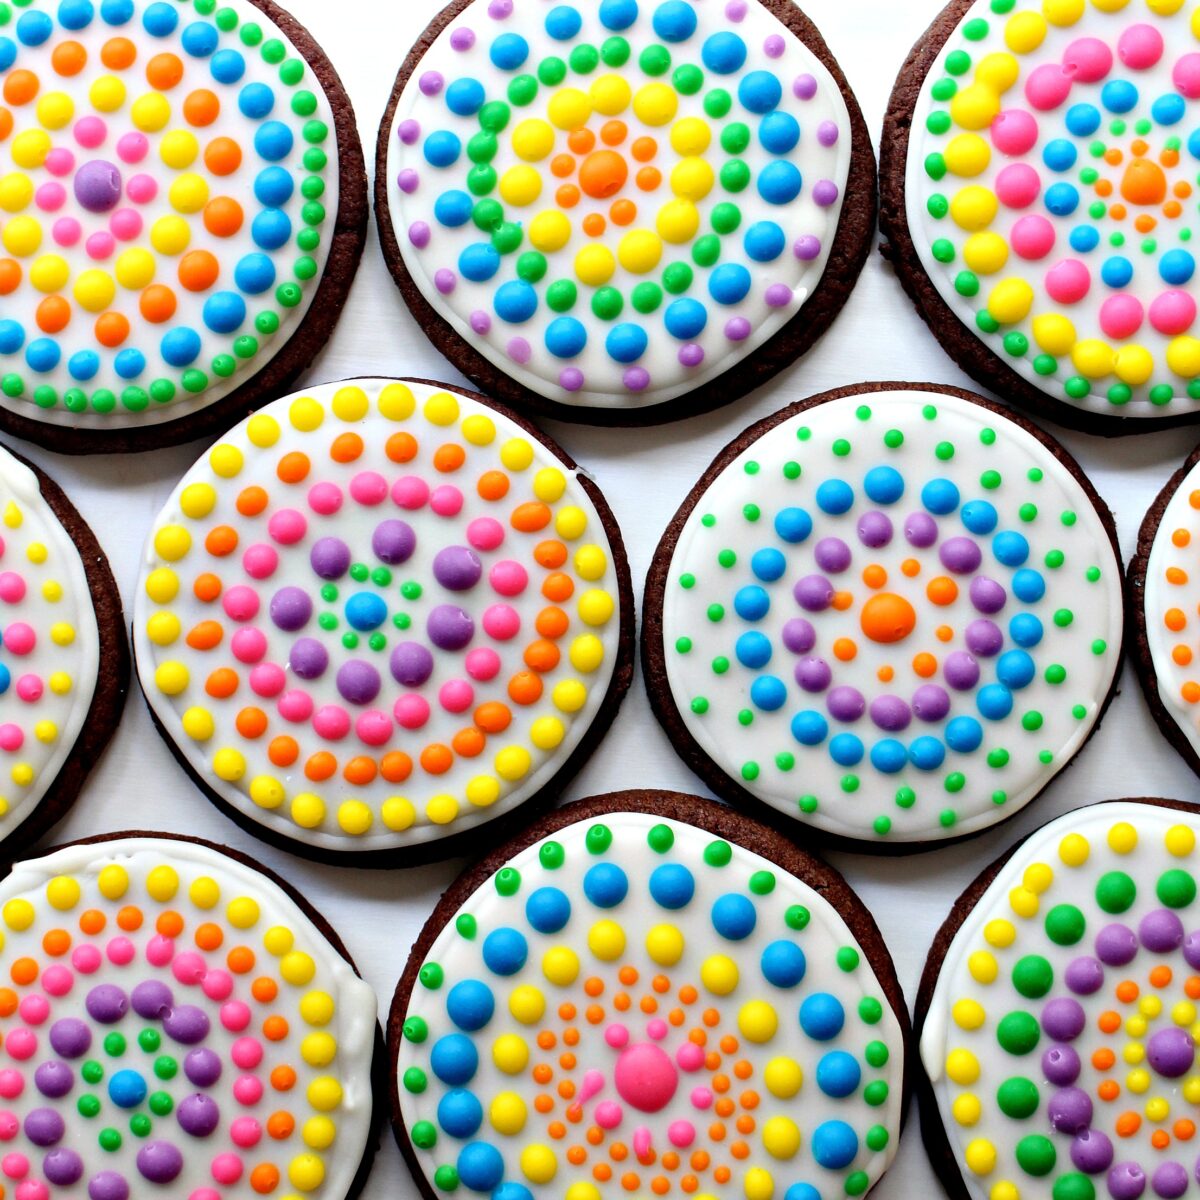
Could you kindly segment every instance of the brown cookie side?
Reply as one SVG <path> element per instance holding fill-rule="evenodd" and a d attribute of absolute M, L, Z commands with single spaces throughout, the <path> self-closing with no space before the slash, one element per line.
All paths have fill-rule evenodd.
<path fill-rule="evenodd" d="M 643 675 L 652 710 L 682 760 L 717 796 L 750 812 L 788 838 L 802 838 L 821 847 L 892 856 L 924 852 L 977 837 L 1016 815 L 1017 809 L 998 822 L 976 832 L 925 842 L 895 842 L 859 840 L 821 830 L 796 817 L 790 817 L 757 798 L 709 757 L 690 732 L 672 694 L 667 675 L 663 620 L 666 581 L 677 541 L 688 518 L 714 481 L 744 450 L 777 426 L 799 413 L 829 401 L 857 395 L 879 395 L 898 390 L 914 390 L 964 399 L 1018 426 L 1044 446 L 1077 481 L 1100 518 L 1121 571 L 1121 558 L 1113 515 L 1077 462 L 1062 445 L 1020 414 L 962 389 L 937 384 L 884 381 L 858 384 L 824 392 L 792 404 L 747 428 L 717 455 L 684 500 L 664 532 L 655 551 L 644 588 L 641 645 Z M 1117 652 L 1117 669 L 1090 733 L 1072 759 L 1047 785 L 1060 777 L 1096 733 L 1118 688 L 1122 647 Z M 1037 802 L 1033 796 L 1024 807 Z"/>
<path fill-rule="evenodd" d="M 875 157 L 864 117 L 841 69 L 813 22 L 790 0 L 756 0 L 788 27 L 829 71 L 842 94 L 849 114 L 852 145 L 849 173 L 834 242 L 823 274 L 808 300 L 784 327 L 752 354 L 702 386 L 672 400 L 643 408 L 611 409 L 570 405 L 551 400 L 519 384 L 462 338 L 426 299 L 405 265 L 389 207 L 387 159 L 389 135 L 401 92 L 438 35 L 475 0 L 453 0 L 426 28 L 402 64 L 378 130 L 374 197 L 376 223 L 384 258 L 409 309 L 436 349 L 479 388 L 505 403 L 538 416 L 597 426 L 645 426 L 696 416 L 735 401 L 773 377 L 807 351 L 830 326 L 848 298 L 871 249 L 877 216 L 877 186 Z"/>

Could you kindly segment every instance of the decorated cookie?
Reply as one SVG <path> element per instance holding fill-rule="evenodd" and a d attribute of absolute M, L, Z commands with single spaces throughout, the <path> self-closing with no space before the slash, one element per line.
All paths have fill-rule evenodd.
<path fill-rule="evenodd" d="M 602 737 L 633 674 L 633 604 L 626 556 L 614 520 L 596 486 L 544 435 L 482 400 L 429 383 L 366 379 L 328 385 L 275 402 L 235 428 L 186 474 L 154 524 L 145 551 L 134 620 L 138 672 L 153 715 L 182 763 L 217 803 L 254 833 L 303 854 L 381 866 L 462 852 L 464 840 L 535 796 L 547 804 Z"/>
<path fill-rule="evenodd" d="M 9 853 L 41 836 L 68 810 L 116 728 L 128 688 L 130 665 L 120 597 L 107 561 L 93 533 L 56 484 L 28 462 L 0 448 L 0 842 Z"/>
<path fill-rule="evenodd" d="M 0 427 L 58 450 L 76 453 L 147 448 L 218 432 L 250 405 L 283 389 L 310 361 L 335 324 L 361 254 L 367 214 L 365 173 L 350 103 L 330 63 L 301 25 L 267 0 L 136 0 L 10 0 L 0 11 Z"/>
<path fill-rule="evenodd" d="M 795 404 L 745 431 L 719 455 L 677 513 L 660 542 L 647 584 L 643 647 L 651 704 L 685 761 L 721 796 L 782 814 L 821 834 L 859 841 L 862 848 L 911 850 L 987 828 L 1026 805 L 1069 763 L 1096 726 L 1114 688 L 1122 641 L 1121 574 L 1111 517 L 1075 462 L 1048 435 L 969 394 L 931 385 L 867 384 Z"/>
<path fill-rule="evenodd" d="M 838 874 L 755 822 L 697 797 L 658 792 L 623 792 L 582 801 L 552 814 L 472 869 L 446 893 L 421 935 L 399 985 L 389 1023 L 395 1133 L 424 1198 L 439 1200 L 463 1189 L 505 1199 L 615 1200 L 627 1196 L 813 1200 L 863 1196 L 880 1179 L 895 1155 L 904 1109 L 906 1010 L 890 957 L 871 916 Z"/>
<path fill-rule="evenodd" d="M 373 1122 L 372 1069 L 377 1039 L 376 1000 L 334 933 L 296 892 L 242 856 L 210 844 L 162 835 L 120 834 L 70 845 L 12 867 L 0 886 L 4 976 L 0 1012 L 5 1052 L 0 1077 L 0 1173 L 15 1200 L 54 1200 L 59 1197 L 119 1200 L 156 1195 L 202 1200 L 269 1195 L 294 1200 L 348 1200 L 362 1188 L 377 1141 Z"/>
<path fill-rule="evenodd" d="M 914 48 L 895 85 L 883 136 L 882 221 L 900 278 L 946 350 L 981 383 L 1064 424 L 1105 433 L 1131 432 L 1200 417 L 1200 339 L 1195 288 L 1196 170 L 1200 139 L 1200 16 L 1181 0 L 952 0 Z"/>
<path fill-rule="evenodd" d="M 933 1163 L 953 1200 L 1014 1200 L 1052 1196 L 1056 1200 L 1170 1200 L 1197 1194 L 1200 1165 L 1195 1137 L 1200 1075 L 1196 1062 L 1197 1000 L 1200 996 L 1200 925 L 1196 912 L 1198 810 L 1176 802 L 1127 800 L 1084 807 L 1044 826 L 982 873 L 957 902 L 931 949 L 916 1006 L 922 1079 L 921 1126 Z"/>
<path fill-rule="evenodd" d="M 870 247 L 875 218 L 875 167 L 868 134 L 854 97 L 814 25 L 788 0 L 603 0 L 556 4 L 540 0 L 457 0 L 436 17 L 403 64 L 380 130 L 375 199 L 385 256 L 414 315 L 441 351 L 487 392 L 563 419 L 612 424 L 655 422 L 693 414 L 733 400 L 790 363 L 826 329 L 846 299 Z"/>

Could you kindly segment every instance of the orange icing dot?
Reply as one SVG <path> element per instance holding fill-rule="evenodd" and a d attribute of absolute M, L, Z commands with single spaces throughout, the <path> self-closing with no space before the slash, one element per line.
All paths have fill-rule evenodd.
<path fill-rule="evenodd" d="M 239 231 L 244 221 L 244 215 L 242 207 L 234 198 L 226 196 L 219 196 L 210 201 L 204 208 L 203 217 L 205 228 L 216 237 L 231 237 Z"/>
<path fill-rule="evenodd" d="M 57 333 L 67 326 L 71 318 L 71 308 L 69 303 L 64 297 L 57 295 L 45 297 L 38 305 L 35 317 L 39 328 L 48 333 Z"/>
<path fill-rule="evenodd" d="M 606 199 L 616 194 L 625 183 L 628 176 L 628 167 L 623 156 L 615 151 L 605 149 L 588 154 L 579 168 L 579 180 L 582 190 L 589 196 L 599 199 Z"/>
<path fill-rule="evenodd" d="M 69 40 L 56 45 L 51 54 L 51 64 L 55 72 L 61 76 L 68 77 L 78 74 L 84 67 L 87 61 L 87 52 L 84 46 L 77 41 Z"/>
<path fill-rule="evenodd" d="M 897 594 L 885 592 L 872 596 L 863 607 L 860 618 L 860 624 L 864 634 L 876 643 L 890 644 L 902 640 L 914 630 L 917 615 L 910 602 Z"/>
<path fill-rule="evenodd" d="M 40 84 L 36 74 L 26 69 L 18 69 L 9 72 L 5 80 L 3 91 L 4 98 L 9 103 L 17 106 L 25 104 L 34 99 L 38 92 Z"/>
<path fill-rule="evenodd" d="M 155 324 L 167 321 L 174 315 L 177 307 L 177 300 L 174 292 L 170 287 L 160 284 L 152 284 L 143 291 L 139 299 L 139 310 L 146 320 Z"/>
<path fill-rule="evenodd" d="M 833 654 L 841 661 L 851 661 L 857 656 L 857 647 L 855 643 L 851 638 L 837 638 L 833 644 Z"/>
<path fill-rule="evenodd" d="M 1160 204 L 1167 195 L 1167 181 L 1165 173 L 1159 164 L 1140 155 L 1144 153 L 1144 144 L 1139 143 L 1134 145 L 1134 152 L 1140 156 L 1131 160 L 1126 167 L 1121 182 L 1120 189 L 1122 197 L 1131 204 L 1144 205 Z M 1139 150 L 1137 145 L 1142 145 L 1143 149 Z"/>
<path fill-rule="evenodd" d="M 159 90 L 169 90 L 175 87 L 183 77 L 184 70 L 182 61 L 175 54 L 167 52 L 156 55 L 146 64 L 146 77 L 151 86 Z"/>
<path fill-rule="evenodd" d="M 216 94 L 207 89 L 197 89 L 186 97 L 183 104 L 183 112 L 186 122 L 197 127 L 206 127 L 214 122 L 220 113 L 220 103 Z"/>
<path fill-rule="evenodd" d="M 242 150 L 237 142 L 227 137 L 218 137 L 208 144 L 204 153 L 205 166 L 216 176 L 226 176 L 235 172 L 242 163 Z"/>

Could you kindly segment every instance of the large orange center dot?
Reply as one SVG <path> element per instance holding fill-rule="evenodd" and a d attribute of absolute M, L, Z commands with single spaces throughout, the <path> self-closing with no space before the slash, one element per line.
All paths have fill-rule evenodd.
<path fill-rule="evenodd" d="M 1155 205 L 1163 202 L 1167 192 L 1167 179 L 1164 171 L 1157 163 L 1145 158 L 1135 158 L 1127 165 L 1120 187 L 1121 196 L 1129 203 L 1140 205 Z"/>
<path fill-rule="evenodd" d="M 906 599 L 893 593 L 886 592 L 872 596 L 863 607 L 860 620 L 863 633 L 873 641 L 888 644 L 900 641 L 909 635 L 915 627 L 916 615 L 914 608 Z"/>
<path fill-rule="evenodd" d="M 599 199 L 606 199 L 617 193 L 627 181 L 628 167 L 623 157 L 617 152 L 610 150 L 599 150 L 587 155 L 579 169 L 579 181 L 581 189 L 589 196 Z"/>

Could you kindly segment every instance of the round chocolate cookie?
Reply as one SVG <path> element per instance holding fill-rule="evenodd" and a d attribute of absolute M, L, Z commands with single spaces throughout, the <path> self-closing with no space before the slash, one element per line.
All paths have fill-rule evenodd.
<path fill-rule="evenodd" d="M 986 869 L 961 895 L 932 944 L 916 1005 L 921 1129 L 933 1165 L 952 1200 L 996 1200 L 997 1196 L 1176 1200 L 1196 1190 L 1195 1106 L 1200 1100 L 1200 1074 L 1196 1071 L 1197 999 L 1200 995 L 1200 932 L 1195 913 L 1198 817 L 1196 807 L 1169 800 L 1137 799 L 1088 805 L 1044 825 Z"/>
<path fill-rule="evenodd" d="M 394 1131 L 423 1198 L 438 1200 L 460 1187 L 510 1200 L 566 1195 L 569 1200 L 611 1200 L 627 1194 L 769 1197 L 863 1196 L 883 1176 L 895 1154 L 905 1111 L 907 1012 L 891 959 L 870 914 L 838 873 L 767 828 L 723 806 L 678 792 L 626 791 L 585 799 L 548 815 L 462 875 L 443 897 L 418 939 L 398 986 L 388 1026 Z"/>
<path fill-rule="evenodd" d="M 616 523 L 596 485 L 545 435 L 479 397 L 420 380 L 363 379 L 325 385 L 274 402 L 232 430 L 185 475 L 155 522 L 147 543 L 133 620 L 138 673 L 154 719 L 182 764 L 216 804 L 253 833 L 302 855 L 358 865 L 393 866 L 463 853 L 527 801 L 547 806 L 600 741 L 627 690 L 633 673 L 634 607 L 627 559 Z"/>
<path fill-rule="evenodd" d="M 68 811 L 116 729 L 125 703 L 130 677 L 129 651 L 120 596 L 107 559 L 92 531 L 61 490 L 48 476 L 24 459 L 0 447 L 0 843 L 8 856 L 39 839 Z"/>
<path fill-rule="evenodd" d="M 1032 425 L 969 393 L 927 384 L 873 383 L 829 392 L 789 407 L 746 430 L 718 455 L 668 526 L 655 555 L 646 585 L 643 656 L 651 706 L 685 761 L 719 796 L 760 811 L 795 837 L 797 827 L 864 849 L 911 852 L 989 828 L 1029 803 L 1070 762 L 1097 725 L 1115 687 L 1123 637 L 1121 570 L 1112 517 L 1067 450 Z"/>
<path fill-rule="evenodd" d="M 294 888 L 245 856 L 222 846 L 172 835 L 138 831 L 110 834 L 69 844 L 4 868 L 0 879 L 5 997 L 0 1023 L 6 1051 L 0 1082 L 5 1175 L 24 1196 L 86 1195 L 92 1200 L 123 1200 L 152 1193 L 209 1200 L 218 1195 L 306 1194 L 334 1200 L 352 1200 L 362 1192 L 378 1142 L 384 1106 L 373 1101 L 385 1069 L 373 990 L 362 980 L 338 936 Z"/>
<path fill-rule="evenodd" d="M 285 390 L 327 341 L 348 293 L 364 245 L 368 208 L 364 163 L 352 108 L 334 68 L 303 26 L 269 0 L 76 0 L 6 7 L 0 53 L 0 428 L 67 454 L 143 450 L 217 433 L 254 405 Z"/>
<path fill-rule="evenodd" d="M 547 5 L 540 0 L 456 0 L 431 22 L 400 69 L 378 139 L 375 205 L 384 254 L 411 311 L 440 351 L 485 391 L 519 407 L 567 420 L 610 425 L 654 423 L 684 417 L 730 402 L 771 377 L 811 346 L 843 307 L 872 243 L 876 209 L 875 163 L 866 126 L 847 82 L 813 24 L 788 0 L 639 0 Z"/>
<path fill-rule="evenodd" d="M 1194 279 L 1194 162 L 1200 151 L 1200 24 L 1182 0 L 952 0 L 913 48 L 895 84 L 884 126 L 881 160 L 881 219 L 887 254 L 910 297 L 947 352 L 978 382 L 1037 414 L 1091 433 L 1123 434 L 1176 424 L 1200 417 L 1200 347 Z"/>

